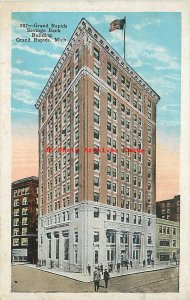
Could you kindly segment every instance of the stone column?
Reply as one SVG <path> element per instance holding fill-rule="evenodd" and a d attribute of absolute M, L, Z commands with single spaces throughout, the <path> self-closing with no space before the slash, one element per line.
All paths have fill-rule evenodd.
<path fill-rule="evenodd" d="M 116 231 L 116 265 L 117 263 L 117 262 L 121 262 L 121 255 L 120 240 L 120 231 Z"/>
<path fill-rule="evenodd" d="M 128 249 L 128 257 L 129 261 L 132 260 L 132 256 L 133 246 L 133 233 L 131 232 L 129 232 L 129 236 Z"/>
<path fill-rule="evenodd" d="M 62 268 L 63 268 L 63 237 L 62 232 L 59 232 L 59 267 Z"/>

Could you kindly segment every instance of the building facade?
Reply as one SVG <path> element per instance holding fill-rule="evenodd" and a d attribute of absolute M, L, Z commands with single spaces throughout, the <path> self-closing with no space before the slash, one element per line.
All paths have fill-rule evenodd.
<path fill-rule="evenodd" d="M 12 247 L 12 262 L 25 261 L 33 263 L 36 263 L 37 259 L 37 241 L 38 219 L 38 186 L 39 182 L 38 177 L 34 176 L 18 180 L 12 183 L 12 199 L 11 203 L 12 223 L 12 237 L 11 241 Z"/>
<path fill-rule="evenodd" d="M 156 203 L 156 214 L 158 218 L 166 219 L 169 220 L 177 222 L 181 221 L 180 220 L 180 195 L 175 195 L 174 198 L 157 202 Z"/>
<path fill-rule="evenodd" d="M 162 262 L 165 261 L 179 261 L 180 247 L 180 231 L 179 222 L 156 218 L 157 228 L 157 259 Z"/>
<path fill-rule="evenodd" d="M 155 194 L 156 148 L 156 107 L 159 97 L 151 88 L 117 53 L 107 42 L 86 20 L 82 19 L 76 29 L 37 102 L 36 107 L 39 111 L 39 219 L 39 258 L 46 261 L 47 267 L 51 264 L 63 269 L 86 272 L 87 265 L 95 266 L 101 263 L 107 266 L 110 262 L 114 265 L 118 262 L 124 264 L 127 259 L 132 260 L 134 264 L 139 264 L 143 259 L 155 258 L 156 214 Z"/>

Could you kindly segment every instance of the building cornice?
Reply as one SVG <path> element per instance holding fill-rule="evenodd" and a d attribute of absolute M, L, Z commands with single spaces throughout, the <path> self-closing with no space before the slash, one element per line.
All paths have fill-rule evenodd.
<path fill-rule="evenodd" d="M 70 53 L 70 52 L 79 36 L 82 30 L 84 30 L 96 41 L 104 48 L 107 53 L 109 53 L 112 58 L 115 59 L 118 64 L 123 68 L 125 72 L 127 72 L 130 77 L 148 93 L 149 93 L 151 97 L 153 97 L 156 103 L 160 100 L 160 96 L 144 81 L 140 75 L 136 73 L 132 67 L 117 53 L 112 47 L 92 26 L 87 20 L 83 18 L 80 22 L 73 34 L 66 47 L 63 53 L 57 63 L 55 67 L 39 97 L 35 105 L 36 108 L 38 109 L 41 104 L 42 101 L 47 94 L 51 85 L 55 79 L 64 63 L 65 63 Z"/>

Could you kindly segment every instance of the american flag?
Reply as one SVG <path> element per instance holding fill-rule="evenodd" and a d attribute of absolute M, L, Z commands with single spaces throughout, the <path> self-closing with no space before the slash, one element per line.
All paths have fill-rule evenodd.
<path fill-rule="evenodd" d="M 120 19 L 119 21 L 119 19 L 115 20 L 110 23 L 109 32 L 111 32 L 117 30 L 122 30 L 124 28 L 125 22 L 125 17 L 124 19 Z"/>

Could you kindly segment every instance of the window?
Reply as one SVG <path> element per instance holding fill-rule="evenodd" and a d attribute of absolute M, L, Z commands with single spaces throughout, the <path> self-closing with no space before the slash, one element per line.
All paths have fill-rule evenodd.
<path fill-rule="evenodd" d="M 133 221 L 134 219 L 134 224 L 136 224 L 136 218 L 137 220 L 136 215 L 134 215 Z"/>
<path fill-rule="evenodd" d="M 94 160 L 94 170 L 99 170 L 99 161 Z"/>
<path fill-rule="evenodd" d="M 15 236 L 19 235 L 19 228 L 15 228 L 13 231 L 13 235 Z"/>
<path fill-rule="evenodd" d="M 107 210 L 107 220 L 110 220 L 111 218 L 111 211 L 109 210 Z"/>
<path fill-rule="evenodd" d="M 100 68 L 95 65 L 94 66 L 94 70 L 93 68 L 94 73 L 98 76 L 100 75 Z"/>
<path fill-rule="evenodd" d="M 176 240 L 173 240 L 173 247 L 176 247 Z"/>
<path fill-rule="evenodd" d="M 99 94 L 100 92 L 100 87 L 96 84 L 94 84 L 94 91 Z"/>
<path fill-rule="evenodd" d="M 22 218 L 22 225 L 27 225 L 28 223 L 28 218 Z"/>
<path fill-rule="evenodd" d="M 98 139 L 99 141 L 99 130 L 95 129 L 94 130 L 94 138 Z"/>
<path fill-rule="evenodd" d="M 173 228 L 173 235 L 176 235 L 176 228 Z"/>
<path fill-rule="evenodd" d="M 107 232 L 106 235 L 107 239 L 107 243 L 115 243 L 115 233 L 113 232 Z"/>
<path fill-rule="evenodd" d="M 19 216 L 19 209 L 14 209 L 14 216 Z"/>
<path fill-rule="evenodd" d="M 94 218 L 99 218 L 99 208 L 95 207 L 94 208 Z"/>
<path fill-rule="evenodd" d="M 124 222 L 124 213 L 121 213 L 121 222 Z"/>
<path fill-rule="evenodd" d="M 99 62 L 100 58 L 100 53 L 98 49 L 94 48 L 94 58 L 98 60 Z"/>
<path fill-rule="evenodd" d="M 75 187 L 78 187 L 79 183 L 79 178 L 77 176 L 75 179 Z"/>
<path fill-rule="evenodd" d="M 75 52 L 75 60 L 77 60 L 79 56 L 79 50 L 78 48 Z"/>
<path fill-rule="evenodd" d="M 107 204 L 110 205 L 111 205 L 111 196 L 107 195 Z"/>
<path fill-rule="evenodd" d="M 99 109 L 99 100 L 98 99 L 94 97 L 94 106 Z"/>
<path fill-rule="evenodd" d="M 149 217 L 148 219 L 148 226 L 152 225 L 151 224 L 151 221 Z"/>
<path fill-rule="evenodd" d="M 117 85 L 114 81 L 113 83 L 113 88 L 116 92 L 117 86 Z"/>
<path fill-rule="evenodd" d="M 110 95 L 108 92 L 107 97 L 108 102 L 112 103 L 111 102 L 111 93 Z"/>
<path fill-rule="evenodd" d="M 99 242 L 99 233 L 100 232 L 96 231 L 94 233 L 94 242 Z"/>
<path fill-rule="evenodd" d="M 113 97 L 113 105 L 116 106 L 117 106 L 117 102 L 116 98 Z"/>
<path fill-rule="evenodd" d="M 160 246 L 169 246 L 170 242 L 169 244 L 169 240 L 160 240 Z"/>
<path fill-rule="evenodd" d="M 20 206 L 19 205 L 19 199 L 15 199 L 14 202 L 14 207 Z"/>
<path fill-rule="evenodd" d="M 148 244 L 151 244 L 152 242 L 151 236 L 148 236 Z"/>
<path fill-rule="evenodd" d="M 142 220 L 141 216 L 138 216 L 138 224 L 141 225 L 142 224 Z"/>
<path fill-rule="evenodd" d="M 94 193 L 94 202 L 98 202 L 99 200 L 99 193 L 95 192 Z"/>
<path fill-rule="evenodd" d="M 129 214 L 126 214 L 126 223 L 129 223 Z"/>
<path fill-rule="evenodd" d="M 133 244 L 140 244 L 140 238 L 139 234 L 133 234 Z"/>
<path fill-rule="evenodd" d="M 121 79 L 122 84 L 125 84 L 125 78 L 122 74 Z"/>
<path fill-rule="evenodd" d="M 94 122 L 98 124 L 99 124 L 99 115 L 95 113 L 94 114 Z"/>
<path fill-rule="evenodd" d="M 111 72 L 111 63 L 109 62 L 107 62 L 107 70 Z"/>
<path fill-rule="evenodd" d="M 28 209 L 26 208 L 22 208 L 22 215 L 27 215 L 28 213 Z"/>
<path fill-rule="evenodd" d="M 107 181 L 107 189 L 110 190 L 111 190 L 111 181 Z"/>
<path fill-rule="evenodd" d="M 95 177 L 94 175 L 94 186 L 100 187 L 99 186 L 99 177 Z"/>
<path fill-rule="evenodd" d="M 111 85 L 111 79 L 108 75 L 107 79 L 107 83 L 110 87 Z"/>
<path fill-rule="evenodd" d="M 13 241 L 13 246 L 19 246 L 19 238 L 14 238 Z"/>
<path fill-rule="evenodd" d="M 113 216 L 113 220 L 116 221 L 116 211 L 113 211 L 113 215 L 111 216 Z"/>
<path fill-rule="evenodd" d="M 21 241 L 21 245 L 23 246 L 28 245 L 28 238 L 22 238 Z"/>
<path fill-rule="evenodd" d="M 107 175 L 111 176 L 111 167 L 109 166 L 107 166 Z"/>
<path fill-rule="evenodd" d="M 113 75 L 116 76 L 117 75 L 117 71 L 115 67 L 113 67 Z"/>
<path fill-rule="evenodd" d="M 77 243 L 78 243 L 78 231 L 77 231 L 73 234 L 75 234 L 74 238 L 74 242 Z"/>
<path fill-rule="evenodd" d="M 19 224 L 19 218 L 14 218 L 13 221 L 13 226 L 18 226 Z"/>
<path fill-rule="evenodd" d="M 75 218 L 78 218 L 78 208 L 76 208 L 75 211 Z"/>

